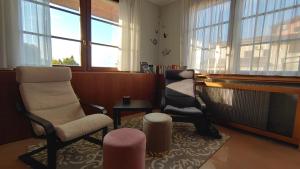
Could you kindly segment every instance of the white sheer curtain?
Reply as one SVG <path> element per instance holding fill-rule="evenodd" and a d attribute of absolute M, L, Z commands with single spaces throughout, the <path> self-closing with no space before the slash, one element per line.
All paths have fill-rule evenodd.
<path fill-rule="evenodd" d="M 182 57 L 181 64 L 186 65 L 190 68 L 198 70 L 202 72 L 213 73 L 219 73 L 228 71 L 229 63 L 229 53 L 230 53 L 228 45 L 229 44 L 229 40 L 228 36 L 229 32 L 230 0 L 189 0 L 185 1 L 182 1 L 183 12 L 182 16 L 181 31 L 181 59 Z"/>
<path fill-rule="evenodd" d="M 21 44 L 22 34 L 20 28 L 21 28 L 20 9 L 20 1 L 18 0 L 0 0 L 0 68 L 12 68 L 19 64 L 21 59 Z"/>
<path fill-rule="evenodd" d="M 8 0 L 0 0 L 0 6 L 1 12 L 0 19 L 1 17 L 0 28 L 1 41 L 0 43 L 1 47 L 0 56 L 0 64 L 1 68 L 13 68 L 17 66 L 24 66 L 28 65 L 33 66 L 51 66 L 51 40 L 50 13 L 49 0 Z"/>
<path fill-rule="evenodd" d="M 122 38 L 121 51 L 122 49 L 121 55 L 119 69 L 123 71 L 139 71 L 140 63 L 140 27 L 141 5 L 141 0 L 121 0 L 119 1 L 120 9 L 120 23 L 122 27 Z"/>
<path fill-rule="evenodd" d="M 182 33 L 182 55 L 182 64 L 200 71 L 210 73 L 233 73 L 244 74 L 269 75 L 300 76 L 300 0 L 238 0 L 234 1 L 226 0 L 188 0 L 183 2 Z M 230 20 L 230 10 L 234 15 L 234 20 Z M 235 1 L 235 9 L 229 9 Z"/>
<path fill-rule="evenodd" d="M 300 28 L 300 0 L 242 0 L 237 2 L 237 6 L 235 32 L 239 34 L 234 39 L 234 48 L 236 55 L 234 64 L 238 66 L 237 73 L 248 74 L 277 75 L 299 76 L 300 74 Z"/>

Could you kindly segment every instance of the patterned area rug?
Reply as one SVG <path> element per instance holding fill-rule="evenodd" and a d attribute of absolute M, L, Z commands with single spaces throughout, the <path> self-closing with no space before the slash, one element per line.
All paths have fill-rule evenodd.
<path fill-rule="evenodd" d="M 173 127 L 172 144 L 170 152 L 166 155 L 162 157 L 151 157 L 147 155 L 146 160 L 146 169 L 199 169 L 229 138 L 229 136 L 222 134 L 222 139 L 214 140 L 200 136 L 196 133 L 193 125 L 188 123 L 173 123 Z M 82 140 L 58 151 L 58 169 L 91 169 L 93 168 L 102 169 L 102 147 L 83 140 Z M 122 126 L 126 127 L 142 129 L 142 116 L 138 117 L 135 117 L 123 122 Z M 44 151 L 40 153 L 35 155 L 34 158 L 44 163 L 47 163 L 47 159 L 46 152 Z M 35 145 L 28 148 L 31 150 L 35 149 L 43 145 Z M 99 134 L 94 137 L 101 137 L 101 135 Z"/>

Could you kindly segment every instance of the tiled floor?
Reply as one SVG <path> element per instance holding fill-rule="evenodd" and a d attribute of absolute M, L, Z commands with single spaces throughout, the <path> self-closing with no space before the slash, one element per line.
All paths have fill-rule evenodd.
<path fill-rule="evenodd" d="M 243 132 L 238 131 L 225 128 L 221 128 L 222 132 L 223 132 L 231 136 L 230 140 L 209 160 L 200 168 L 203 169 L 300 169 L 300 151 L 295 147 L 281 143 L 268 139 Z"/>
<path fill-rule="evenodd" d="M 259 137 L 249 134 L 242 132 L 221 127 L 221 131 L 231 136 L 230 140 L 226 142 L 224 146 L 209 160 L 200 168 L 202 169 L 300 169 L 300 152 L 297 148 L 267 139 Z M 33 139 L 27 139 L 25 140 L 0 146 L 0 169 L 20 169 L 27 168 L 24 164 L 17 159 L 17 156 L 25 151 L 27 146 L 34 144 L 38 144 L 39 140 Z"/>

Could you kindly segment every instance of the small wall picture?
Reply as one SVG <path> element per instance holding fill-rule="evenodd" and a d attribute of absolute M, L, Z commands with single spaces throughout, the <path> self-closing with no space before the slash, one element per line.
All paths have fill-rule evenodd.
<path fill-rule="evenodd" d="M 149 71 L 149 66 L 147 62 L 140 62 L 140 71 L 144 73 L 148 73 Z"/>

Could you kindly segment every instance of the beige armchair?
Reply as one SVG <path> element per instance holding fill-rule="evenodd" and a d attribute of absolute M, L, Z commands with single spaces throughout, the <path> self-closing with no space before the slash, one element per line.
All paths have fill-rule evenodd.
<path fill-rule="evenodd" d="M 19 90 L 21 98 L 18 108 L 23 112 L 30 121 L 35 135 L 46 138 L 47 140 L 47 146 L 41 148 L 29 153 L 24 154 L 19 157 L 22 161 L 28 164 L 39 168 L 46 167 L 31 157 L 32 155 L 41 151 L 47 148 L 48 156 L 48 164 L 47 168 L 56 169 L 56 151 L 60 148 L 75 142 L 83 138 L 94 143 L 101 143 L 101 141 L 89 136 L 89 135 L 102 130 L 103 132 L 103 137 L 107 132 L 107 126 L 113 123 L 112 119 L 105 114 L 105 110 L 103 107 L 95 105 L 88 105 L 90 106 L 99 112 L 98 114 L 86 115 L 81 105 L 82 104 L 74 93 L 71 83 L 72 74 L 70 68 L 66 67 L 18 67 L 16 70 L 16 78 L 19 85 Z"/>

